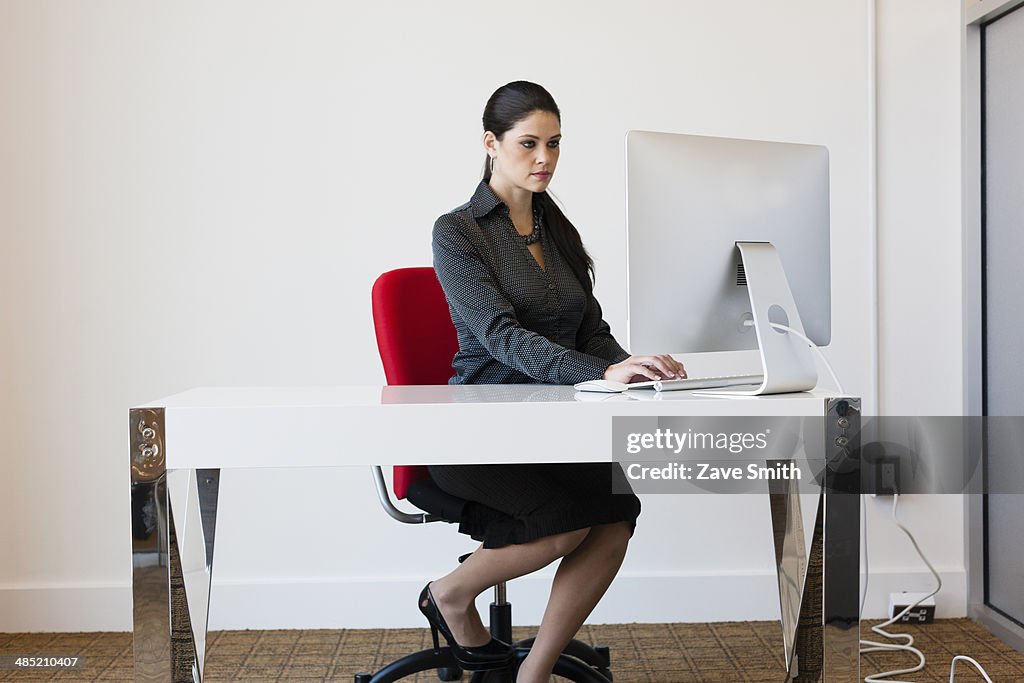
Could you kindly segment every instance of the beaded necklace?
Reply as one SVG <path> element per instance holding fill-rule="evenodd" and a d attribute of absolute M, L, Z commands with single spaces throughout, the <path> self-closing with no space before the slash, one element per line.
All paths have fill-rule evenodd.
<path fill-rule="evenodd" d="M 539 208 L 534 208 L 533 215 L 533 231 L 527 235 L 521 235 L 526 245 L 531 245 L 540 241 L 541 237 L 541 220 Z"/>

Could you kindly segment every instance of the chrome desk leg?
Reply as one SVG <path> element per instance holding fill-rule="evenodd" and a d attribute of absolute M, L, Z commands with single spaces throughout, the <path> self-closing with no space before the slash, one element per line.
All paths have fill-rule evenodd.
<path fill-rule="evenodd" d="M 163 411 L 159 409 L 147 410 L 137 409 L 130 411 L 130 445 L 133 576 L 133 613 L 135 680 L 140 681 L 171 681 L 171 636 L 169 582 L 170 547 L 164 446 Z"/>
<path fill-rule="evenodd" d="M 156 408 L 130 410 L 130 445 L 133 571 L 133 613 L 135 681 L 201 681 L 207 620 L 210 572 L 212 563 L 219 470 L 167 472 L 164 445 L 164 410 Z M 175 509 L 181 519 L 175 520 Z"/>
<path fill-rule="evenodd" d="M 167 472 L 167 487 L 173 527 L 172 538 L 177 540 L 177 563 L 171 562 L 172 586 L 180 581 L 184 592 L 182 624 L 190 625 L 189 632 L 181 634 L 186 643 L 186 650 L 193 659 L 191 666 L 193 673 L 191 680 L 200 681 L 204 679 L 204 671 L 217 506 L 219 487 L 219 469 L 200 469 L 196 470 L 171 470 Z M 187 641 L 191 636 L 191 651 Z M 172 602 L 172 612 L 176 603 Z"/>
<path fill-rule="evenodd" d="M 827 406 L 825 433 L 829 465 L 823 504 L 823 618 L 824 680 L 830 683 L 834 681 L 860 681 L 859 659 L 860 595 L 860 512 L 861 499 L 860 442 L 860 399 L 830 399 Z"/>
<path fill-rule="evenodd" d="M 807 569 L 807 557 L 799 488 L 793 479 L 774 479 L 769 481 L 769 499 L 773 531 L 785 660 L 787 672 L 793 675 L 800 665 L 794 663 L 794 649 Z M 768 461 L 769 468 L 776 462 L 784 464 L 791 461 Z"/>
<path fill-rule="evenodd" d="M 857 398 L 828 399 L 826 407 L 825 444 L 826 464 L 824 494 L 820 497 L 804 589 L 795 648 L 796 664 L 793 680 L 803 683 L 820 679 L 828 683 L 859 681 L 859 608 L 860 482 L 859 459 L 860 403 Z"/>

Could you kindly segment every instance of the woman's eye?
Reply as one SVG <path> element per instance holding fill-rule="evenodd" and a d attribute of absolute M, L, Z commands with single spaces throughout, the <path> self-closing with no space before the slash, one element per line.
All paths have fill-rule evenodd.
<path fill-rule="evenodd" d="M 555 148 L 559 147 L 560 143 L 560 140 L 549 141 L 548 146 L 551 148 Z"/>
<path fill-rule="evenodd" d="M 534 142 L 532 141 L 525 141 L 521 143 L 525 148 L 530 149 L 534 146 Z"/>

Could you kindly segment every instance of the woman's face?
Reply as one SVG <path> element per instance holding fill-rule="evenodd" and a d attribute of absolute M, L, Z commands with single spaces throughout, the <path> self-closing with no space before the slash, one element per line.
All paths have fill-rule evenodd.
<path fill-rule="evenodd" d="M 551 180 L 559 157 L 561 133 L 558 117 L 551 113 L 539 110 L 533 112 L 505 133 L 500 141 L 489 131 L 484 134 L 484 144 L 490 156 L 494 159 L 492 180 L 504 185 L 509 185 L 533 192 L 544 192 Z"/>

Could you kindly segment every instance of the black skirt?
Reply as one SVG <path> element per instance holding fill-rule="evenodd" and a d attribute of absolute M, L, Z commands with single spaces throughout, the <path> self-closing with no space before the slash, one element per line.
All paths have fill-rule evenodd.
<path fill-rule="evenodd" d="M 625 521 L 630 523 L 632 533 L 640 512 L 640 503 L 617 463 L 559 463 L 518 465 L 449 465 L 428 467 L 432 478 L 443 491 L 468 501 L 458 530 L 481 542 L 485 548 L 496 548 L 511 544 L 521 544 L 539 538 L 597 525 Z M 616 490 L 629 493 L 613 493 L 613 481 Z"/>

